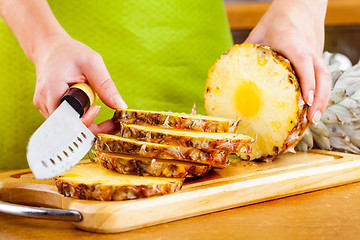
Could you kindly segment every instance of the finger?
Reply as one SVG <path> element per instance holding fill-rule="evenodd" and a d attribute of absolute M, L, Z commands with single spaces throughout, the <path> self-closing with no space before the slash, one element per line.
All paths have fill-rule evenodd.
<path fill-rule="evenodd" d="M 93 123 L 90 124 L 89 128 L 91 132 L 95 135 L 96 135 L 99 133 L 115 134 L 119 131 L 120 127 L 118 123 L 115 123 L 115 122 L 111 120 L 107 120 L 99 124 Z"/>
<path fill-rule="evenodd" d="M 326 66 L 322 60 L 321 58 L 315 58 L 314 61 L 314 66 L 316 78 L 316 86 L 315 97 L 313 105 L 309 108 L 308 113 L 308 117 L 312 123 L 317 124 L 320 120 L 322 114 L 326 109 L 327 106 L 329 102 L 331 91 L 331 80 L 330 73 Z"/>
<path fill-rule="evenodd" d="M 38 108 L 41 114 L 47 119 L 50 115 L 46 106 L 44 103 L 45 102 L 41 102 L 38 104 L 40 104 Z"/>
<path fill-rule="evenodd" d="M 48 114 L 43 111 L 40 109 L 39 108 L 40 113 L 46 118 L 48 118 Z"/>
<path fill-rule="evenodd" d="M 65 93 L 68 89 L 69 88 L 68 84 L 64 81 L 58 80 L 63 84 L 50 86 L 49 87 L 46 97 L 46 106 L 48 114 L 50 115 L 57 109 L 60 104 L 61 98 L 63 97 Z"/>
<path fill-rule="evenodd" d="M 100 110 L 101 106 L 97 105 L 94 105 L 90 106 L 87 112 L 81 117 L 81 121 L 83 122 L 85 126 L 89 127 L 93 122 L 95 118 L 98 114 Z"/>
<path fill-rule="evenodd" d="M 302 45 L 295 44 L 299 41 L 294 41 L 293 43 L 285 44 L 281 44 L 280 50 L 274 49 L 278 51 L 290 60 L 294 67 L 298 77 L 302 90 L 303 97 L 306 103 L 310 106 L 313 104 L 315 92 L 315 78 L 314 65 L 312 57 L 309 53 L 300 49 L 307 49 L 299 47 Z"/>
<path fill-rule="evenodd" d="M 100 55 L 96 53 L 91 58 L 87 64 L 83 64 L 82 69 L 84 74 L 88 80 L 90 84 L 98 94 L 100 98 L 105 104 L 111 108 L 119 108 L 126 109 L 127 105 L 118 92 L 114 83 L 112 80 Z"/>

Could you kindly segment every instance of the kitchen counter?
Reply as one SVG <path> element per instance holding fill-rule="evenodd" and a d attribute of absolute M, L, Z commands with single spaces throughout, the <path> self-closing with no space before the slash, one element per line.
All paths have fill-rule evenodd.
<path fill-rule="evenodd" d="M 56 240 L 79 239 L 96 240 L 107 239 L 179 239 L 183 240 L 188 239 L 314 239 L 357 239 L 360 234 L 360 206 L 359 202 L 360 196 L 360 183 L 355 183 L 338 187 L 261 203 L 191 218 L 117 234 L 99 234 L 86 232 L 73 227 L 71 223 L 55 221 L 33 219 L 14 216 L 4 214 L 0 214 L 0 239 L 12 240 L 23 239 L 49 239 Z"/>

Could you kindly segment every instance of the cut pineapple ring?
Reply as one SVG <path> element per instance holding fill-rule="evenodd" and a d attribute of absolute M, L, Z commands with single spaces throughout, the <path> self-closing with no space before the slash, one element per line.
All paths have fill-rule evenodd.
<path fill-rule="evenodd" d="M 252 153 L 237 153 L 241 158 L 250 160 L 257 159 L 271 159 L 287 150 L 295 145 L 300 139 L 307 126 L 306 114 L 307 108 L 303 100 L 300 87 L 295 74 L 288 60 L 268 48 L 258 45 L 244 44 L 234 46 L 219 59 L 215 63 L 209 70 L 208 77 L 205 88 L 205 108 L 208 115 L 212 116 L 236 119 L 241 119 L 241 120 L 236 132 L 252 136 L 256 141 L 252 148 Z"/>
<path fill-rule="evenodd" d="M 131 199 L 148 197 L 167 194 L 180 190 L 183 184 L 184 178 L 173 178 L 151 177 L 125 175 L 101 167 L 100 164 L 94 163 L 79 163 L 67 172 L 55 178 L 57 188 L 60 193 L 67 197 L 82 199 L 93 200 L 110 201 L 115 200 L 115 201 Z"/>

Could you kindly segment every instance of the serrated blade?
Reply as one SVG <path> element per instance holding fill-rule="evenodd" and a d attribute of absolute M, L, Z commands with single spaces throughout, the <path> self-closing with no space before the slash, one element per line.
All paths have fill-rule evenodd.
<path fill-rule="evenodd" d="M 86 154 L 90 150 L 94 143 L 95 137 L 92 133 L 81 121 L 79 117 L 79 113 L 66 101 L 63 101 L 57 109 L 53 113 L 35 132 L 30 139 L 27 148 L 27 158 L 30 168 L 37 179 L 51 178 L 59 175 L 67 171 L 79 162 Z"/>

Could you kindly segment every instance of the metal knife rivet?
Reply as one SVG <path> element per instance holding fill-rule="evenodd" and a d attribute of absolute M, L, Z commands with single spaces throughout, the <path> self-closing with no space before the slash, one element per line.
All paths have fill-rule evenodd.
<path fill-rule="evenodd" d="M 55 161 L 54 160 L 50 158 L 50 161 L 53 162 L 51 163 L 55 165 Z"/>

